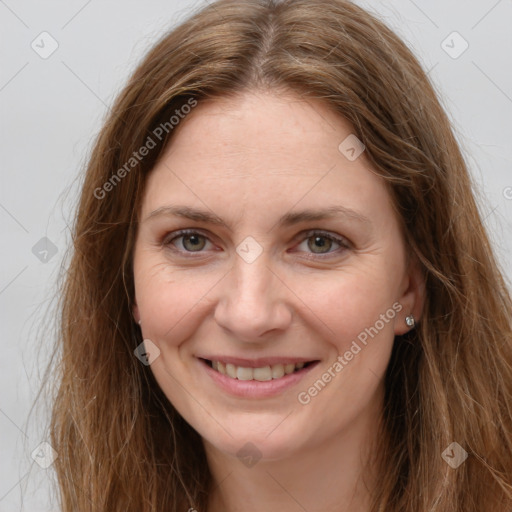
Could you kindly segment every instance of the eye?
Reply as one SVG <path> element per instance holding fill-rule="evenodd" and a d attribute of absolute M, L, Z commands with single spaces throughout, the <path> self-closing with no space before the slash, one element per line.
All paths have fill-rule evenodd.
<path fill-rule="evenodd" d="M 305 244 L 306 246 L 311 252 L 310 254 L 317 255 L 331 254 L 334 252 L 343 252 L 343 250 L 350 248 L 349 243 L 344 239 L 338 236 L 320 231 L 311 231 L 306 233 L 306 237 L 302 243 L 298 246 L 299 248 Z M 331 251 L 334 245 L 334 250 L 338 246 L 338 250 Z"/>
<path fill-rule="evenodd" d="M 174 245 L 174 246 L 179 245 L 178 250 L 182 252 L 201 252 L 206 246 L 208 239 L 206 236 L 196 231 L 190 230 L 182 230 L 171 234 L 174 235 L 163 240 L 163 245 L 167 246 Z M 175 242 L 181 239 L 180 243 L 175 243 Z"/>
<path fill-rule="evenodd" d="M 300 247 L 306 244 L 307 249 L 301 249 L 305 252 L 311 251 L 309 257 L 316 255 L 320 257 L 345 250 L 350 248 L 350 244 L 344 238 L 328 233 L 320 231 L 309 231 L 301 235 L 302 242 L 296 247 Z M 207 246 L 210 242 L 207 236 L 195 230 L 180 230 L 180 231 L 172 233 L 163 239 L 162 244 L 165 246 L 182 253 L 201 253 Z"/>

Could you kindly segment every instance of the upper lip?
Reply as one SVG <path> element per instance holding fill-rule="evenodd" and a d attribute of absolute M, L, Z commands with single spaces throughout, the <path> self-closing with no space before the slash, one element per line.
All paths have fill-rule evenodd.
<path fill-rule="evenodd" d="M 281 356 L 256 358 L 249 359 L 223 355 L 202 355 L 197 357 L 201 359 L 205 359 L 211 361 L 217 361 L 241 367 L 254 368 L 258 368 L 280 364 L 303 363 L 316 361 L 319 359 L 312 358 L 290 357 L 279 357 Z"/>

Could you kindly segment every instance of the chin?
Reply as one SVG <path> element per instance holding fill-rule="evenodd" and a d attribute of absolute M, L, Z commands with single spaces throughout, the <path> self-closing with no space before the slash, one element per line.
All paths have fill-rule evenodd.
<path fill-rule="evenodd" d="M 228 431 L 232 434 L 231 436 L 221 428 L 215 430 L 220 435 L 215 435 L 210 427 L 206 435 L 199 431 L 205 442 L 215 449 L 242 460 L 247 457 L 264 461 L 281 460 L 287 458 L 307 445 L 308 441 L 304 425 L 299 425 L 290 417 L 283 420 L 282 415 L 280 418 L 270 417 L 266 420 L 261 418 L 256 419 L 248 414 L 246 418 L 230 419 Z"/>

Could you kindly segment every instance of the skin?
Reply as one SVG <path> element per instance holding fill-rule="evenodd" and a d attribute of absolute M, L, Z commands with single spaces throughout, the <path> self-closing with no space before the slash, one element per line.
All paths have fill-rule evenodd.
<path fill-rule="evenodd" d="M 355 129 L 321 102 L 305 101 L 298 96 L 251 91 L 235 97 L 200 103 L 179 125 L 168 148 L 148 177 L 134 251 L 135 302 L 133 312 L 145 339 L 150 339 L 161 351 L 150 367 L 170 402 L 202 437 L 210 468 L 217 485 L 212 492 L 208 512 L 314 511 L 366 511 L 369 506 L 368 490 L 379 475 L 364 466 L 379 440 L 377 426 L 382 410 L 385 373 L 395 336 L 409 331 L 404 318 L 411 313 L 420 320 L 424 287 L 416 261 L 409 257 L 384 181 L 372 171 L 364 153 L 352 162 L 337 147 Z M 267 356 L 297 356 L 321 362 L 296 385 L 274 397 L 253 399 L 229 396 L 219 388 L 199 363 L 196 355 L 209 353 L 251 358 Z M 359 334 L 376 323 L 397 302 L 402 309 L 379 330 L 329 383 L 305 405 L 299 402 L 297 393 L 307 391 L 350 347 Z M 284 213 L 342 205 L 367 218 L 367 223 L 345 216 L 281 227 L 277 221 Z M 209 211 L 224 220 L 224 226 L 168 215 L 149 215 L 158 208 L 178 204 Z M 264 251 L 251 264 L 240 257 L 235 248 L 251 235 Z M 250 468 L 242 463 L 236 453 L 250 441 L 262 458 Z M 343 238 L 347 247 L 320 237 L 320 245 L 311 229 Z M 188 228 L 198 230 L 199 238 L 173 238 L 175 231 Z"/>

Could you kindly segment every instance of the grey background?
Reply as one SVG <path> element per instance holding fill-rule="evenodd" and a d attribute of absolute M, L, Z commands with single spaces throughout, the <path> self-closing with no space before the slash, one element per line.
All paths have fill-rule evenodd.
<path fill-rule="evenodd" d="M 54 316 L 47 309 L 55 292 L 55 282 L 70 238 L 67 226 L 78 189 L 75 180 L 83 166 L 108 107 L 143 54 L 166 29 L 182 20 L 190 11 L 203 3 L 184 0 L 121 1 L 107 0 L 29 1 L 0 0 L 0 143 L 1 151 L 0 228 L 2 233 L 0 283 L 1 344 L 0 461 L 0 512 L 20 510 L 41 511 L 58 509 L 50 497 L 51 466 L 45 470 L 33 461 L 30 453 L 46 440 L 43 429 L 47 412 L 44 408 L 28 422 L 28 417 L 53 340 L 44 335 L 40 321 L 53 322 Z M 411 46 L 434 81 L 482 195 L 481 208 L 507 279 L 512 280 L 511 238 L 512 230 L 512 65 L 512 0 L 433 1 L 391 0 L 358 3 L 379 14 Z M 456 59 L 446 53 L 441 44 L 455 30 L 470 44 L 467 50 Z M 33 41 L 43 47 L 39 35 L 45 30 L 59 43 L 56 51 L 45 60 L 30 46 Z M 452 37 L 444 44 L 452 46 L 451 53 L 462 49 L 462 41 Z M 44 49 L 50 49 L 50 39 L 45 40 Z M 46 236 L 51 242 L 40 242 Z"/>

